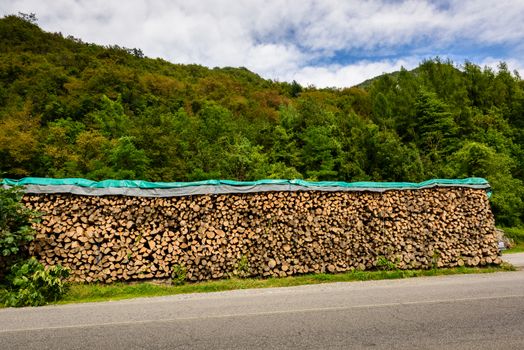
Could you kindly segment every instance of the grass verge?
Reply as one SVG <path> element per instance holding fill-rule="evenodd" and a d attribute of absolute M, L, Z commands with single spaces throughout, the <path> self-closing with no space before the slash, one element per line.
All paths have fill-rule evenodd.
<path fill-rule="evenodd" d="M 237 278 L 186 284 L 179 286 L 161 285 L 145 282 L 133 284 L 119 283 L 107 284 L 74 284 L 64 298 L 56 304 L 120 300 L 141 297 L 148 297 L 192 293 L 202 293 L 244 289 L 294 286 L 325 283 L 408 278 L 417 277 L 459 274 L 488 273 L 504 271 L 511 271 L 515 269 L 510 265 L 504 264 L 499 267 L 490 267 L 474 268 L 466 267 L 443 269 L 421 270 L 366 271 L 356 271 L 337 274 L 314 274 L 280 278 L 271 278 L 265 279 L 251 278 L 241 279 Z"/>
<path fill-rule="evenodd" d="M 503 254 L 507 254 L 518 253 L 524 252 L 524 243 L 519 243 L 510 249 L 508 249 L 504 251 L 503 250 Z"/>
<path fill-rule="evenodd" d="M 512 248 L 504 251 L 503 253 L 506 254 L 516 253 L 520 252 L 524 252 L 524 228 L 518 227 L 512 227 L 510 228 L 502 228 L 502 229 L 507 237 L 513 240 L 515 244 Z"/>

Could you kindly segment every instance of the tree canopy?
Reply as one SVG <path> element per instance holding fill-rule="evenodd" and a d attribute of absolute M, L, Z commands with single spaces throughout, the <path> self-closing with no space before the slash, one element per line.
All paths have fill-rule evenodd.
<path fill-rule="evenodd" d="M 153 181 L 187 181 L 213 178 L 245 180 L 268 178 L 302 178 L 314 180 L 332 180 L 417 181 L 432 178 L 483 176 L 491 182 L 494 190 L 492 202 L 499 224 L 518 225 L 524 220 L 524 82 L 503 63 L 495 70 L 468 62 L 460 65 L 437 58 L 422 62 L 416 69 L 378 76 L 358 87 L 339 89 L 320 89 L 264 79 L 244 68 L 208 68 L 197 65 L 182 65 L 145 57 L 141 50 L 90 44 L 75 38 L 42 31 L 35 23 L 35 19 L 22 16 L 7 16 L 0 20 L 0 177 L 42 176 L 47 177 L 83 177 L 91 179 L 141 179 Z"/>

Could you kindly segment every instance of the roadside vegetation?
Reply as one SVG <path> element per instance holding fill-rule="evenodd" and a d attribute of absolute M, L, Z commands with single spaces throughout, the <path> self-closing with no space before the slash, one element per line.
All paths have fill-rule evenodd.
<path fill-rule="evenodd" d="M 68 271 L 60 266 L 45 267 L 34 258 L 30 258 L 27 249 L 27 244 L 34 239 L 34 232 L 30 224 L 39 217 L 37 213 L 28 209 L 21 203 L 22 191 L 18 188 L 4 189 L 0 186 L 0 304 L 7 306 L 37 306 L 58 300 L 67 292 L 68 286 L 64 281 L 68 276 Z"/>
<path fill-rule="evenodd" d="M 524 227 L 514 227 L 510 228 L 502 228 L 505 233 L 506 237 L 507 237 L 513 241 L 514 245 L 509 249 L 503 252 L 503 253 L 507 254 L 520 252 L 524 252 Z"/>
<path fill-rule="evenodd" d="M 316 274 L 278 278 L 262 279 L 258 278 L 235 278 L 213 281 L 182 284 L 178 283 L 174 284 L 150 283 L 145 282 L 133 284 L 120 283 L 106 284 L 73 284 L 69 291 L 59 303 L 72 303 L 117 300 L 141 297 L 148 297 L 192 293 L 202 293 L 244 289 L 259 288 L 286 287 L 314 284 L 326 283 L 408 278 L 426 276 L 436 276 L 458 274 L 489 273 L 515 270 L 512 266 L 505 264 L 499 267 L 469 268 L 465 267 L 446 269 L 412 270 L 355 271 L 337 274 Z"/>

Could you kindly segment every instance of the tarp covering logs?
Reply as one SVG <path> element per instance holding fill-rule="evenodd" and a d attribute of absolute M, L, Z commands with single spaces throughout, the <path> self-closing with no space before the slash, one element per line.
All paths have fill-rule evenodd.
<path fill-rule="evenodd" d="M 189 186 L 166 186 L 164 182 L 158 187 L 143 186 L 140 182 L 114 183 L 110 186 L 95 186 L 100 183 L 87 182 L 82 186 L 77 179 L 55 179 L 3 180 L 3 186 L 24 185 L 27 191 L 23 201 L 27 206 L 45 214 L 36 226 L 37 236 L 31 247 L 31 253 L 47 265 L 61 264 L 71 269 L 73 280 L 88 282 L 170 278 L 173 269 L 185 268 L 187 279 L 193 281 L 223 278 L 234 275 L 247 276 L 282 276 L 318 272 L 341 272 L 356 269 L 396 268 L 401 269 L 486 265 L 501 263 L 497 250 L 494 221 L 488 201 L 489 184 L 482 178 L 459 180 L 431 180 L 420 184 L 402 183 L 314 183 L 302 181 L 272 180 L 244 183 L 235 182 L 193 183 Z M 178 192 L 169 196 L 163 190 L 189 189 L 190 194 Z M 145 191 L 145 195 L 124 195 L 126 188 L 136 194 Z M 106 191 L 93 195 L 92 188 Z M 200 192 L 218 186 L 207 193 Z"/>

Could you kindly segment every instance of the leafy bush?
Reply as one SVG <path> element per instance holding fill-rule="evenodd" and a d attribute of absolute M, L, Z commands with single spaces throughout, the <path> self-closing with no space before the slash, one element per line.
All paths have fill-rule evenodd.
<path fill-rule="evenodd" d="M 171 274 L 173 286 L 174 285 L 183 285 L 185 282 L 187 278 L 187 271 L 186 267 L 179 265 L 174 265 L 172 269 L 172 276 Z"/>
<path fill-rule="evenodd" d="M 69 276 L 69 272 L 61 266 L 46 268 L 34 258 L 23 260 L 27 255 L 27 245 L 34 237 L 34 231 L 30 225 L 39 217 L 37 213 L 25 207 L 21 202 L 23 192 L 21 188 L 14 188 L 5 189 L 0 187 L 0 278 L 5 275 L 5 279 L 0 281 L 0 302 L 8 306 L 36 306 L 60 299 L 67 290 L 67 284 L 62 280 Z"/>
<path fill-rule="evenodd" d="M 5 290 L 0 292 L 0 301 L 6 306 L 16 307 L 25 306 L 39 306 L 50 302 L 59 300 L 68 290 L 68 284 L 63 280 L 69 276 L 69 271 L 60 265 L 46 268 L 34 258 L 12 265 L 10 269 L 10 273 L 6 278 L 7 284 Z"/>
<path fill-rule="evenodd" d="M 378 256 L 376 262 L 375 261 L 375 265 L 379 270 L 390 271 L 396 270 L 398 269 L 395 263 L 387 259 L 386 257 L 382 256 Z"/>
<path fill-rule="evenodd" d="M 250 268 L 249 262 L 247 256 L 243 255 L 242 255 L 240 259 L 237 262 L 236 267 L 233 273 L 235 275 L 239 277 L 248 277 Z"/>
<path fill-rule="evenodd" d="M 5 189 L 0 187 L 0 255 L 5 257 L 18 254 L 28 242 L 32 240 L 34 236 L 34 232 L 30 224 L 36 219 L 37 213 L 25 207 L 21 202 L 23 194 L 22 190 L 16 187 Z"/>
<path fill-rule="evenodd" d="M 522 227 L 513 227 L 511 228 L 503 228 L 503 230 L 506 236 L 507 237 L 513 240 L 516 244 L 523 243 L 524 243 L 524 228 Z"/>
<path fill-rule="evenodd" d="M 23 194 L 22 188 L 14 187 L 7 189 L 0 187 L 0 284 L 2 279 L 9 271 L 9 267 L 27 257 L 27 245 L 34 237 L 34 231 L 30 225 L 37 220 L 39 214 L 25 207 L 21 202 Z"/>

